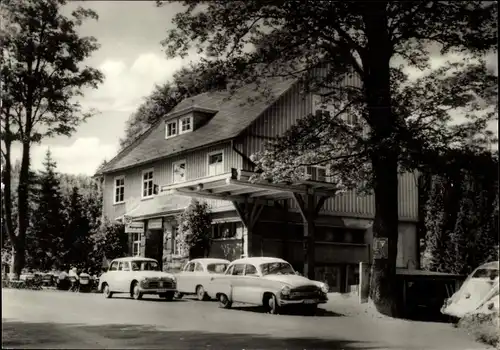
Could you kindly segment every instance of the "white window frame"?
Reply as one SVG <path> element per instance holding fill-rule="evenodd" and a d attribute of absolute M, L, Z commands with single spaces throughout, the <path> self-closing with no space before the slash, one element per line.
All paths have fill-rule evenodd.
<path fill-rule="evenodd" d="M 132 240 L 133 238 L 132 245 L 132 256 L 140 256 L 141 240 L 141 236 L 143 235 L 139 232 L 135 233 L 132 233 Z M 133 239 L 137 237 L 139 239 Z"/>
<path fill-rule="evenodd" d="M 148 199 L 154 197 L 154 168 L 149 168 L 151 169 L 146 169 L 142 171 L 141 180 L 141 198 L 144 199 Z M 145 186 L 146 180 L 148 183 L 151 182 L 151 190 L 152 194 L 150 195 L 144 195 Z M 144 176 L 146 173 L 150 173 L 151 171 L 153 174 L 151 179 L 145 180 L 144 181 Z"/>
<path fill-rule="evenodd" d="M 185 117 L 179 118 L 178 126 L 179 130 L 178 133 L 181 134 L 187 133 L 193 131 L 193 116 L 189 116 Z M 186 130 L 183 130 L 183 124 L 182 122 L 187 119 L 189 119 L 189 122 L 190 128 Z"/>
<path fill-rule="evenodd" d="M 311 175 L 310 181 L 325 182 L 331 182 L 330 176 L 331 174 L 328 167 L 327 166 L 317 165 L 313 165 L 309 166 L 306 166 L 305 168 L 305 172 L 307 175 Z M 316 172 L 316 178 L 313 178 L 312 174 L 308 172 L 309 167 L 310 168 L 323 169 L 325 170 L 325 177 L 324 181 L 319 180 L 317 174 L 317 169 Z"/>
<path fill-rule="evenodd" d="M 172 163 L 172 183 L 178 183 L 185 182 L 187 177 L 187 163 L 185 159 L 184 159 Z M 184 164 L 185 165 L 184 172 L 185 170 L 184 179 L 180 181 L 176 181 L 175 178 L 175 166 L 180 164 Z"/>
<path fill-rule="evenodd" d="M 166 139 L 174 137 L 178 135 L 179 131 L 179 126 L 177 118 L 176 120 L 171 121 L 167 121 L 165 125 L 165 137 Z M 169 135 L 169 126 L 171 125 L 175 125 L 175 132 Z"/>
<path fill-rule="evenodd" d="M 207 154 L 207 176 L 212 176 L 219 175 L 224 173 L 224 151 L 222 150 L 216 150 L 218 151 L 214 151 Z M 217 154 L 221 154 L 222 156 L 222 160 L 221 165 L 222 163 L 222 168 L 220 173 L 210 174 L 211 165 L 210 162 L 210 157 Z"/>
<path fill-rule="evenodd" d="M 113 204 L 121 204 L 125 202 L 125 176 L 123 175 L 119 176 L 116 176 L 114 179 L 113 201 Z M 122 188 L 123 190 L 123 198 L 121 201 L 117 201 L 117 190 L 118 188 Z M 117 186 L 117 181 L 119 180 L 123 180 L 123 184 L 119 186 Z"/>

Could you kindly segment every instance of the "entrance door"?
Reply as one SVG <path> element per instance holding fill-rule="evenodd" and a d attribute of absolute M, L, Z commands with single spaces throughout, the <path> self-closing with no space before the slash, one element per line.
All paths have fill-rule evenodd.
<path fill-rule="evenodd" d="M 330 266 L 322 266 L 316 268 L 316 279 L 319 281 L 326 282 L 329 287 L 329 292 L 334 292 L 341 293 L 341 266 L 332 265 Z"/>

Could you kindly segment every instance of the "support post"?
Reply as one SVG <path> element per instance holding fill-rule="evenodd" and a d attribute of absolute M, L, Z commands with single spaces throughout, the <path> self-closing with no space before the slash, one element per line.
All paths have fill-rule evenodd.
<path fill-rule="evenodd" d="M 243 224 L 247 230 L 247 248 L 248 256 L 252 255 L 253 230 L 259 219 L 264 207 L 262 204 L 256 203 L 252 203 L 248 202 L 242 203 L 236 201 L 232 201 L 233 204 Z"/>

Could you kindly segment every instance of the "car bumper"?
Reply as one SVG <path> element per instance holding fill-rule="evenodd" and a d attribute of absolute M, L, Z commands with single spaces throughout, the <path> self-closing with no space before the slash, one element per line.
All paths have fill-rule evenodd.
<path fill-rule="evenodd" d="M 303 299 L 291 300 L 281 299 L 279 302 L 280 306 L 297 305 L 314 305 L 327 303 L 327 299 L 322 299 L 324 298 L 318 299 L 312 299 L 306 298 L 308 299 Z"/>
<path fill-rule="evenodd" d="M 159 294 L 173 292 L 173 293 L 177 292 L 177 289 L 175 288 L 140 288 L 140 292 L 143 294 Z"/>

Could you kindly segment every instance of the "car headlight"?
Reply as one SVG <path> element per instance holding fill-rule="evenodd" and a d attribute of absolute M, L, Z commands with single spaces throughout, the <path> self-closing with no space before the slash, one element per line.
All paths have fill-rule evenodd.
<path fill-rule="evenodd" d="M 284 286 L 283 288 L 282 286 L 281 293 L 282 295 L 286 296 L 290 295 L 290 287 L 288 286 Z"/>
<path fill-rule="evenodd" d="M 175 276 L 171 276 L 173 277 L 171 279 L 173 283 L 176 283 L 177 281 Z"/>
<path fill-rule="evenodd" d="M 327 294 L 329 290 L 329 286 L 325 283 L 324 282 L 321 286 L 321 291 L 326 294 Z"/>

